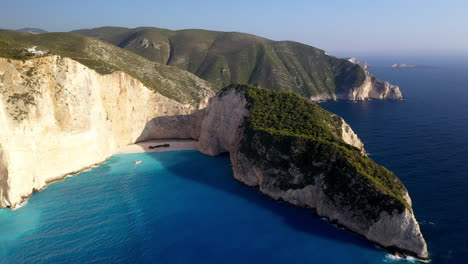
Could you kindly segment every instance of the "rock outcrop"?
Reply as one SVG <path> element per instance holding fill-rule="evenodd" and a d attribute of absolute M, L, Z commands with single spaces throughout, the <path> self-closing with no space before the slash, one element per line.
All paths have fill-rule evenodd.
<path fill-rule="evenodd" d="M 366 69 L 370 66 L 369 65 L 367 62 L 358 60 L 358 59 L 354 57 L 349 57 L 351 58 L 344 58 L 348 61 L 354 64 L 355 64 L 359 65 L 365 69 Z"/>
<path fill-rule="evenodd" d="M 24 62 L 0 58 L 0 207 L 14 207 L 34 191 L 43 188 L 48 182 L 63 178 L 65 174 L 80 170 L 93 164 L 101 162 L 113 154 L 117 148 L 153 136 L 144 129 L 148 122 L 154 118 L 163 116 L 186 115 L 193 113 L 196 109 L 189 105 L 184 105 L 163 96 L 145 87 L 141 82 L 122 72 L 105 75 L 101 75 L 77 62 L 70 59 L 57 56 L 49 56 L 43 58 L 31 59 Z"/>
<path fill-rule="evenodd" d="M 232 87 L 222 91 L 219 95 L 211 99 L 202 122 L 198 145 L 198 150 L 207 155 L 217 155 L 229 151 L 235 178 L 247 185 L 256 187 L 265 194 L 277 200 L 282 200 L 297 206 L 314 208 L 318 214 L 338 223 L 376 243 L 388 248 L 396 249 L 400 252 L 418 256 L 423 259 L 428 257 L 427 247 L 411 208 L 411 202 L 408 193 L 401 183 L 402 200 L 396 199 L 393 193 L 379 187 L 351 164 L 333 150 L 339 149 L 321 142 L 293 136 L 271 133 L 267 130 L 252 130 L 248 124 L 253 110 L 245 89 Z M 361 158 L 376 173 L 383 173 L 392 181 L 401 182 L 392 173 L 370 161 L 364 153 L 363 144 L 348 125 L 341 118 L 335 119 L 337 124 L 331 125 L 337 128 L 340 139 L 361 150 Z M 360 159 L 358 154 L 354 154 L 356 159 Z"/>
<path fill-rule="evenodd" d="M 398 100 L 403 98 L 402 94 L 398 86 L 390 84 L 389 82 L 384 82 L 379 80 L 369 72 L 365 69 L 365 80 L 361 85 L 357 87 L 353 87 L 343 94 L 343 92 L 334 94 L 322 94 L 310 97 L 309 99 L 316 102 L 321 101 L 333 100 L 336 101 L 361 101 L 371 99 L 389 99 Z"/>

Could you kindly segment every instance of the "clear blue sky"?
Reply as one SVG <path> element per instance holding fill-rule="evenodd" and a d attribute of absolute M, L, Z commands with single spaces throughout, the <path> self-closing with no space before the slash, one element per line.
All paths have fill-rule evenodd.
<path fill-rule="evenodd" d="M 26 27 L 37 27 L 52 31 L 67 31 L 75 29 L 90 28 L 110 25 L 127 27 L 150 26 L 172 29 L 199 28 L 215 30 L 247 32 L 276 40 L 294 40 L 318 47 L 333 53 L 381 54 L 386 53 L 468 53 L 468 0 L 325 0 L 321 1 L 307 0 L 168 0 L 135 0 L 131 1 L 117 0 L 3 0 L 0 4 L 0 28 L 15 29 Z"/>

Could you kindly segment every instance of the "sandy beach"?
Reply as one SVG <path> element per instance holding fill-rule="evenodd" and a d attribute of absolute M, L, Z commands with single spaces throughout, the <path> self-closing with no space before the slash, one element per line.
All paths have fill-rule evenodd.
<path fill-rule="evenodd" d="M 180 140 L 174 139 L 172 140 L 154 140 L 141 142 L 134 144 L 128 145 L 117 150 L 114 154 L 142 153 L 143 152 L 157 152 L 175 150 L 187 150 L 196 149 L 197 140 Z M 164 145 L 162 144 L 169 144 L 169 147 L 163 147 L 155 148 L 151 149 L 150 146 Z"/>

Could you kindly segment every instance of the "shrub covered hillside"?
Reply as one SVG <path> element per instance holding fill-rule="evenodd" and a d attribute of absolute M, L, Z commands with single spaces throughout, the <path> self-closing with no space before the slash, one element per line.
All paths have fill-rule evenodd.
<path fill-rule="evenodd" d="M 178 67 L 191 72 L 202 78 L 222 87 L 234 82 L 248 83 L 260 87 L 295 92 L 307 98 L 320 94 L 338 94 L 362 84 L 365 79 L 365 72 L 361 67 L 344 60 L 329 56 L 322 50 L 300 43 L 289 41 L 274 41 L 248 34 L 235 32 L 222 32 L 192 29 L 173 31 L 164 29 L 144 27 L 132 29 L 115 27 L 103 27 L 74 31 L 77 33 L 101 39 L 145 57 L 153 61 Z"/>
<path fill-rule="evenodd" d="M 404 198 L 407 191 L 403 184 L 392 172 L 377 164 L 358 149 L 345 143 L 341 137 L 341 131 L 342 119 L 298 95 L 288 92 L 281 92 L 258 88 L 248 85 L 236 84 L 224 89 L 234 88 L 244 92 L 250 109 L 250 115 L 245 122 L 245 139 L 242 143 L 241 150 L 246 156 L 267 167 L 280 169 L 284 171 L 293 171 L 298 168 L 305 177 L 300 181 L 294 180 L 283 175 L 284 179 L 278 179 L 280 189 L 301 189 L 308 185 L 313 185 L 317 176 L 324 175 L 324 182 L 327 196 L 340 206 L 348 206 L 363 211 L 363 215 L 377 218 L 379 211 L 375 211 L 375 206 L 391 213 L 395 209 L 401 212 L 405 207 L 411 208 Z M 262 148 L 257 146 L 267 146 Z"/>
<path fill-rule="evenodd" d="M 4 30 L 0 30 L 0 57 L 22 60 L 33 58 L 33 54 L 26 52 L 26 48 L 37 46 L 37 50 L 48 50 L 50 55 L 58 55 L 71 58 L 89 67 L 102 74 L 107 74 L 116 71 L 122 71 L 130 75 L 139 80 L 147 86 L 167 97 L 182 103 L 196 105 L 203 99 L 219 90 L 217 86 L 213 84 L 201 79 L 194 75 L 178 68 L 156 63 L 138 55 L 102 41 L 92 38 L 77 34 L 69 33 L 56 33 L 34 34 Z"/>

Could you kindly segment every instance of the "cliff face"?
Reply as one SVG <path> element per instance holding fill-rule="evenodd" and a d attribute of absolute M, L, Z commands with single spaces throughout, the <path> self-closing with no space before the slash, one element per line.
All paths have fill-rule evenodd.
<path fill-rule="evenodd" d="M 216 155 L 229 151 L 235 178 L 248 185 L 258 187 L 261 192 L 275 199 L 284 201 L 298 206 L 314 208 L 318 214 L 338 223 L 376 243 L 388 248 L 395 248 L 402 252 L 412 254 L 422 258 L 428 258 L 427 247 L 411 208 L 411 200 L 404 186 L 400 187 L 403 201 L 399 200 L 389 191 L 385 191 L 370 181 L 347 160 L 335 152 L 334 143 L 330 145 L 323 142 L 282 134 L 271 133 L 267 130 L 255 130 L 248 125 L 252 118 L 253 107 L 243 89 L 229 88 L 211 100 L 206 110 L 201 129 L 198 148 L 203 154 Z M 342 141 L 361 149 L 361 156 L 376 173 L 382 170 L 389 175 L 391 181 L 399 181 L 394 175 L 369 160 L 363 152 L 363 144 L 347 124 L 342 121 L 341 126 L 336 126 Z M 353 159 L 361 159 L 358 154 Z"/>
<path fill-rule="evenodd" d="M 0 145 L 0 207 L 14 207 L 20 203 L 23 198 L 44 187 L 48 182 L 61 178 L 66 174 L 103 161 L 114 153 L 116 148 L 145 139 L 146 135 L 151 136 L 145 130 L 146 123 L 154 117 L 190 114 L 194 111 L 192 106 L 178 103 L 148 89 L 140 82 L 128 75 L 121 72 L 105 75 L 101 75 L 77 62 L 57 55 L 24 61 L 12 61 L 0 58 Z"/>
<path fill-rule="evenodd" d="M 402 94 L 398 86 L 385 82 L 379 80 L 369 72 L 365 69 L 365 79 L 363 83 L 359 86 L 353 87 L 345 92 L 338 93 L 334 94 L 320 94 L 309 98 L 310 100 L 315 101 L 339 100 L 344 101 L 361 101 L 369 99 L 392 99 L 397 100 L 403 98 Z"/>

